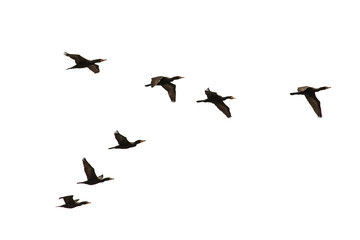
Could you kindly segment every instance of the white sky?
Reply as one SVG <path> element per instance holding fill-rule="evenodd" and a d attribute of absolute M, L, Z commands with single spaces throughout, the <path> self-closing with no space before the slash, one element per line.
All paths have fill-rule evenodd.
<path fill-rule="evenodd" d="M 136 240 L 265 239 L 287 240 L 320 239 L 359 239 L 360 210 L 359 175 L 359 105 L 360 21 L 358 1 L 156 1 L 35 1 L 5 1 L 0 6 L 1 36 L 1 73 L 0 100 L 1 104 L 0 153 L 2 175 L 0 209 L 2 221 L 0 239 L 117 239 Z M 290 96 L 300 85 L 316 87 L 329 86 L 333 88 L 316 94 L 322 103 L 323 118 L 319 119 L 303 96 Z M 160 75 L 186 77 L 177 81 L 177 103 L 172 103 L 162 87 L 145 88 L 152 78 Z M 194 102 L 206 98 L 204 91 L 207 87 L 223 96 L 233 95 L 236 99 L 225 101 L 234 116 L 229 120 L 211 104 Z M 64 50 L 90 59 L 105 58 L 106 62 L 100 63 L 100 74 L 94 74 L 88 69 L 64 70 L 74 65 L 74 61 L 63 55 Z M 81 160 L 85 156 L 98 173 L 116 180 L 92 186 L 75 183 L 86 179 Z M 131 141 L 144 138 L 146 142 L 127 150 L 107 150 L 117 144 L 113 134 L 116 129 Z M 58 197 L 70 195 L 93 203 L 74 209 L 55 208 L 63 203 Z"/>

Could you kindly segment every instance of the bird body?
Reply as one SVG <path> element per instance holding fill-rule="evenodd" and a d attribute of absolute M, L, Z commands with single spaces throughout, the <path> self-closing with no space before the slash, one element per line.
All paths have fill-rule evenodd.
<path fill-rule="evenodd" d="M 92 72 L 97 73 L 100 71 L 99 66 L 95 63 L 106 61 L 106 59 L 102 59 L 88 60 L 81 56 L 77 54 L 70 54 L 66 52 L 64 54 L 69 57 L 76 61 L 75 62 L 77 64 L 72 67 L 71 67 L 67 69 L 82 68 L 88 67 Z"/>
<path fill-rule="evenodd" d="M 70 208 L 74 208 L 82 205 L 89 204 L 91 203 L 87 201 L 79 202 L 78 203 L 79 199 L 74 200 L 73 197 L 73 195 L 69 195 L 69 196 L 60 197 L 59 199 L 63 199 L 65 203 L 65 204 L 59 206 L 57 207 Z"/>
<path fill-rule="evenodd" d="M 115 131 L 114 135 L 119 145 L 112 147 L 108 148 L 111 149 L 127 149 L 133 147 L 140 143 L 145 142 L 145 140 L 138 140 L 134 142 L 131 142 L 127 140 L 127 138 L 122 135 L 117 131 Z"/>
<path fill-rule="evenodd" d="M 150 84 L 145 85 L 145 87 L 151 86 L 152 88 L 157 85 L 159 85 L 161 86 L 167 91 L 170 98 L 172 102 L 175 102 L 176 100 L 176 85 L 172 83 L 175 79 L 176 80 L 183 78 L 184 77 L 177 76 L 170 78 L 162 76 L 160 76 L 152 78 L 152 80 Z"/>
<path fill-rule="evenodd" d="M 224 100 L 229 99 L 236 99 L 232 96 L 229 96 L 223 97 L 219 95 L 215 92 L 210 91 L 210 90 L 208 87 L 205 91 L 206 96 L 207 94 L 207 99 L 203 100 L 199 100 L 196 102 L 208 102 L 212 103 L 229 118 L 231 117 L 230 109 L 229 108 L 224 102 Z"/>
<path fill-rule="evenodd" d="M 321 106 L 320 102 L 317 98 L 315 94 L 317 92 L 323 90 L 329 89 L 331 87 L 327 87 L 313 88 L 308 86 L 298 87 L 298 92 L 294 92 L 289 94 L 292 95 L 304 95 L 316 114 L 320 118 L 322 117 Z"/>
<path fill-rule="evenodd" d="M 87 181 L 82 182 L 78 182 L 78 184 L 82 184 L 95 185 L 95 184 L 111 180 L 113 180 L 113 178 L 103 178 L 103 175 L 97 176 L 93 167 L 89 164 L 85 158 L 83 158 L 83 162 L 84 170 L 86 174 L 87 178 Z"/>

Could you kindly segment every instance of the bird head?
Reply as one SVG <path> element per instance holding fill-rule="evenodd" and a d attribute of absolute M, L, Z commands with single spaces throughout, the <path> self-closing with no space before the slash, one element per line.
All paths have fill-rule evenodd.
<path fill-rule="evenodd" d="M 232 96 L 227 96 L 223 98 L 223 100 L 230 99 L 236 99 Z"/>
<path fill-rule="evenodd" d="M 104 178 L 103 181 L 105 181 L 114 180 L 114 178 L 112 178 L 106 177 L 108 178 Z"/>
<path fill-rule="evenodd" d="M 330 88 L 332 87 L 323 86 L 325 87 L 321 87 L 315 90 L 318 90 L 316 91 L 325 90 Z"/>
<path fill-rule="evenodd" d="M 105 59 L 96 59 L 92 61 L 96 63 L 98 62 L 102 62 L 107 60 Z"/>
<path fill-rule="evenodd" d="M 137 144 L 147 141 L 145 140 L 139 140 L 135 141 L 135 144 Z"/>

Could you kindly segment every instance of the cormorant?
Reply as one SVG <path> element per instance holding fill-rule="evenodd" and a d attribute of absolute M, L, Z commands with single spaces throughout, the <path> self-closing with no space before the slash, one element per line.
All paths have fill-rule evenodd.
<path fill-rule="evenodd" d="M 75 60 L 76 63 L 77 64 L 72 67 L 71 67 L 67 69 L 79 68 L 83 68 L 87 67 L 92 71 L 97 74 L 100 70 L 98 65 L 94 63 L 96 63 L 106 61 L 106 59 L 102 59 L 88 60 L 81 56 L 76 54 L 69 54 L 66 52 L 63 53 L 74 60 Z"/>
<path fill-rule="evenodd" d="M 157 85 L 160 85 L 167 91 L 170 98 L 172 102 L 175 102 L 176 100 L 176 85 L 172 83 L 172 81 L 184 78 L 184 77 L 177 76 L 170 78 L 162 76 L 160 76 L 152 78 L 151 84 L 148 84 L 144 86 L 146 87 L 150 86 L 153 87 Z"/>
<path fill-rule="evenodd" d="M 129 142 L 126 137 L 125 137 L 122 135 L 117 131 L 115 131 L 114 135 L 119 145 L 112 147 L 108 148 L 111 149 L 118 148 L 123 149 L 127 149 L 133 147 L 140 143 L 145 142 L 145 140 L 138 140 L 134 142 Z"/>
<path fill-rule="evenodd" d="M 89 204 L 91 203 L 87 201 L 79 202 L 78 203 L 79 199 L 74 200 L 73 197 L 73 195 L 69 195 L 69 196 L 60 197 L 59 199 L 64 199 L 65 202 L 66 203 L 60 206 L 57 207 L 72 208 L 74 208 L 85 204 Z"/>
<path fill-rule="evenodd" d="M 232 96 L 229 96 L 223 97 L 219 95 L 215 92 L 210 91 L 210 90 L 208 87 L 205 91 L 206 96 L 207 94 L 207 99 L 203 100 L 199 100 L 196 102 L 210 102 L 212 103 L 229 118 L 231 117 L 230 109 L 229 108 L 223 101 L 227 99 L 236 99 Z"/>
<path fill-rule="evenodd" d="M 317 115 L 317 116 L 321 118 L 322 116 L 320 102 L 317 98 L 315 94 L 317 92 L 323 90 L 329 89 L 331 87 L 326 87 L 314 88 L 306 86 L 302 86 L 304 87 L 299 87 L 297 92 L 290 93 L 290 95 L 305 95 L 306 98 L 309 103 Z"/>
<path fill-rule="evenodd" d="M 81 183 L 85 184 L 92 185 L 110 180 L 115 180 L 112 178 L 108 178 L 110 177 L 104 178 L 103 179 L 103 175 L 97 176 L 93 167 L 89 164 L 85 158 L 83 158 L 84 171 L 85 171 L 87 177 L 87 181 L 82 182 L 78 182 L 78 184 L 82 184 Z"/>

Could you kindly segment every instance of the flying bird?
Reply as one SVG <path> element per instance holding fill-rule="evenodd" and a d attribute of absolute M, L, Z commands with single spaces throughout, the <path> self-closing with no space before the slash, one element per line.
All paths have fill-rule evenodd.
<path fill-rule="evenodd" d="M 110 149 L 114 149 L 118 148 L 123 149 L 127 149 L 135 146 L 140 143 L 145 142 L 145 140 L 138 140 L 134 142 L 131 142 L 127 140 L 127 138 L 122 135 L 117 131 L 115 131 L 114 135 L 119 145 L 112 147 L 108 148 Z"/>
<path fill-rule="evenodd" d="M 157 85 L 159 85 L 161 86 L 167 91 L 170 98 L 172 102 L 175 102 L 176 100 L 176 85 L 172 83 L 175 80 L 181 79 L 185 77 L 176 76 L 171 78 L 170 78 L 162 76 L 152 78 L 151 83 L 144 86 L 146 87 L 150 86 L 153 87 Z"/>
<path fill-rule="evenodd" d="M 91 203 L 87 201 L 79 202 L 78 203 L 79 199 L 74 200 L 73 197 L 73 195 L 69 195 L 69 196 L 60 197 L 59 199 L 63 199 L 65 202 L 66 203 L 60 206 L 57 207 L 72 208 L 74 208 L 85 204 L 89 204 Z"/>
<path fill-rule="evenodd" d="M 97 73 L 100 71 L 99 66 L 95 63 L 106 61 L 106 59 L 102 59 L 88 60 L 81 56 L 77 54 L 70 54 L 66 52 L 64 54 L 69 57 L 75 60 L 76 65 L 74 65 L 74 66 L 67 69 L 71 69 L 78 68 L 83 68 L 87 67 L 92 71 L 95 73 Z"/>
<path fill-rule="evenodd" d="M 229 118 L 231 117 L 230 109 L 229 108 L 224 102 L 224 100 L 229 99 L 236 99 L 232 96 L 229 96 L 223 97 L 219 95 L 215 92 L 210 91 L 210 90 L 208 87 L 205 91 L 206 96 L 207 94 L 207 99 L 203 100 L 199 100 L 196 102 L 209 102 L 215 104 L 215 106 Z"/>
<path fill-rule="evenodd" d="M 322 116 L 320 102 L 317 98 L 315 94 L 315 93 L 319 91 L 324 90 L 331 88 L 332 87 L 326 87 L 314 88 L 306 86 L 304 86 L 298 88 L 298 92 L 294 92 L 289 94 L 292 95 L 305 95 L 306 98 L 309 103 L 317 115 L 317 116 L 321 118 Z"/>
<path fill-rule="evenodd" d="M 92 185 L 103 182 L 111 180 L 115 180 L 112 178 L 108 178 L 110 177 L 104 178 L 103 179 L 103 175 L 97 176 L 95 172 L 95 169 L 89 164 L 85 158 L 83 158 L 83 162 L 84 170 L 86 174 L 87 178 L 87 181 L 82 182 L 78 182 L 78 184 L 85 184 Z"/>

